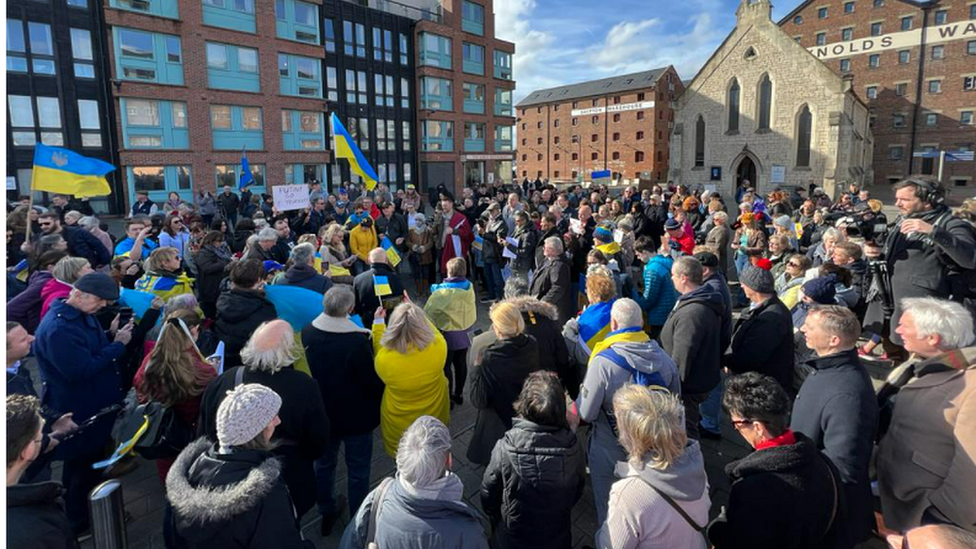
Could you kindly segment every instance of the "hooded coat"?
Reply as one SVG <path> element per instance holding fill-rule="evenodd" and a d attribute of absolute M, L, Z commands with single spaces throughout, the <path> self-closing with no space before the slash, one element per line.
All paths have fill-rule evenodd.
<path fill-rule="evenodd" d="M 52 272 L 45 270 L 39 270 L 29 275 L 27 288 L 7 303 L 7 319 L 21 324 L 28 333 L 32 334 L 36 331 L 41 319 L 41 311 L 43 303 L 42 290 L 49 281 L 53 279 Z"/>
<path fill-rule="evenodd" d="M 647 317 L 647 324 L 651 326 L 663 326 L 675 304 L 678 295 L 674 288 L 670 275 L 673 259 L 667 255 L 654 255 L 643 268 L 643 293 L 639 295 L 637 300 Z"/>
<path fill-rule="evenodd" d="M 307 264 L 297 264 L 290 267 L 285 273 L 280 283 L 286 285 L 301 287 L 319 293 L 324 294 L 334 284 L 330 278 L 318 273 L 315 268 Z"/>
<path fill-rule="evenodd" d="M 209 245 L 204 245 L 196 254 L 193 259 L 197 269 L 196 288 L 199 303 L 206 303 L 215 304 L 220 294 L 220 283 L 225 278 L 226 270 L 231 261 L 230 249 L 226 247 L 219 249 Z"/>
<path fill-rule="evenodd" d="M 10 549 L 77 549 L 78 544 L 64 510 L 62 498 L 65 491 L 59 482 L 49 481 L 31 484 L 18 484 L 7 487 L 6 514 L 7 527 L 6 538 L 6 547 Z"/>
<path fill-rule="evenodd" d="M 213 329 L 217 338 L 225 343 L 225 369 L 241 364 L 240 353 L 247 341 L 260 324 L 267 321 L 276 320 L 278 316 L 276 308 L 265 296 L 263 291 L 259 291 L 231 288 L 221 293 L 216 305 L 217 313 Z"/>
<path fill-rule="evenodd" d="M 708 484 L 703 458 L 698 441 L 690 440 L 681 455 L 664 470 L 653 469 L 645 464 L 639 468 L 626 461 L 618 463 L 614 472 L 620 479 L 611 487 L 607 520 L 596 534 L 597 549 L 633 548 L 640 549 L 704 549 L 706 545 L 705 537 L 693 528 L 660 494 L 665 493 L 699 526 L 707 525 L 710 503 Z"/>
<path fill-rule="evenodd" d="M 710 285 L 704 285 L 692 291 L 680 295 L 660 334 L 662 348 L 676 363 L 680 376 L 683 393 L 691 395 L 709 393 L 719 382 L 719 373 L 722 353 L 724 352 L 722 330 L 725 308 L 722 296 Z"/>
<path fill-rule="evenodd" d="M 582 495 L 585 484 L 585 455 L 576 435 L 567 428 L 540 425 L 521 418 L 514 418 L 512 427 L 495 446 L 482 483 L 481 494 L 482 508 L 495 525 L 495 539 L 497 546 L 502 549 L 517 548 L 572 548 L 572 509 Z"/>
<path fill-rule="evenodd" d="M 312 549 L 314 545 L 302 537 L 289 492 L 281 476 L 282 464 L 267 451 L 244 450 L 226 454 L 218 453 L 216 444 L 212 445 L 204 438 L 189 445 L 176 460 L 166 479 L 166 496 L 174 511 L 173 517 L 178 547 L 213 549 L 217 548 L 282 549 Z"/>
<path fill-rule="evenodd" d="M 743 311 L 733 331 L 730 354 L 725 357 L 727 367 L 735 374 L 753 371 L 770 376 L 777 380 L 788 393 L 793 394 L 794 367 L 794 347 L 792 314 L 778 298 L 774 295 L 758 306 Z"/>

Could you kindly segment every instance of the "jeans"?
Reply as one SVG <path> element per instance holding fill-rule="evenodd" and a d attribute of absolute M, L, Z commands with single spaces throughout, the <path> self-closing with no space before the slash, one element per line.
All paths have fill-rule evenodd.
<path fill-rule="evenodd" d="M 485 272 L 487 280 L 487 289 L 489 299 L 504 299 L 504 282 L 501 270 L 501 265 L 495 262 L 485 263 Z"/>
<path fill-rule="evenodd" d="M 602 527 L 607 517 L 609 504 L 609 497 L 612 484 L 618 480 L 613 471 L 617 462 L 626 460 L 626 456 L 621 448 L 617 445 L 611 448 L 596 440 L 592 429 L 591 429 L 588 447 L 588 460 L 596 510 L 598 527 Z"/>
<path fill-rule="evenodd" d="M 350 518 L 354 515 L 368 494 L 371 467 L 373 442 L 372 431 L 357 435 L 349 435 L 340 438 L 334 437 L 330 440 L 323 454 L 314 464 L 317 487 L 319 512 L 323 515 L 336 513 L 335 486 L 335 473 L 338 462 L 339 445 L 343 443 L 347 475 L 347 487 Z"/>
<path fill-rule="evenodd" d="M 699 405 L 699 410 L 701 417 L 700 424 L 700 428 L 713 433 L 720 433 L 721 409 L 722 411 L 721 403 L 724 390 L 724 381 L 725 375 L 723 373 L 717 386 L 709 393 L 705 401 Z"/>
<path fill-rule="evenodd" d="M 735 264 L 736 270 L 740 279 L 745 268 L 751 264 L 748 256 L 740 253 L 735 253 Z M 735 290 L 735 295 L 733 295 L 733 303 L 744 304 L 748 304 L 748 300 L 745 295 L 740 283 Z"/>
<path fill-rule="evenodd" d="M 467 357 L 468 347 L 460 349 L 448 350 L 444 369 L 445 375 L 449 381 L 449 386 L 450 394 L 454 396 L 463 396 L 467 373 Z M 453 366 L 453 377 L 452 374 L 452 364 Z"/>

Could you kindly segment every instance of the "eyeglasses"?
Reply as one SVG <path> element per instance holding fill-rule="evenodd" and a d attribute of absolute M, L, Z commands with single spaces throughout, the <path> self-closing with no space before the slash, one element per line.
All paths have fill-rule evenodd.
<path fill-rule="evenodd" d="M 52 226 L 54 224 L 51 222 L 41 222 L 40 221 L 39 226 L 42 227 Z"/>
<path fill-rule="evenodd" d="M 801 265 L 795 262 L 788 262 L 787 265 L 789 267 L 799 268 L 800 266 Z"/>
<path fill-rule="evenodd" d="M 743 427 L 751 425 L 755 420 L 751 419 L 745 419 L 741 420 L 732 420 L 733 427 L 738 431 Z"/>

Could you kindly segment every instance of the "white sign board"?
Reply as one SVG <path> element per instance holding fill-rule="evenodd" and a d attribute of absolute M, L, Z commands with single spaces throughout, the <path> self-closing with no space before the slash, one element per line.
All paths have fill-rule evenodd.
<path fill-rule="evenodd" d="M 309 186 L 302 184 L 296 185 L 280 185 L 272 187 L 274 206 L 279 212 L 304 209 L 310 207 L 309 196 Z"/>
<path fill-rule="evenodd" d="M 616 112 L 649 109 L 654 108 L 656 102 L 652 101 L 643 101 L 632 103 L 611 105 L 607 107 L 602 106 L 583 109 L 575 109 L 571 111 L 571 116 L 577 116 L 598 114 L 602 114 L 606 112 Z"/>
<path fill-rule="evenodd" d="M 9 191 L 13 190 L 17 190 L 17 186 L 16 177 L 14 176 L 7 176 L 6 181 L 6 189 Z"/>
<path fill-rule="evenodd" d="M 822 60 L 844 57 L 869 53 L 874 53 L 917 46 L 921 43 L 921 28 L 916 28 L 911 30 L 892 33 L 886 35 L 862 38 L 854 40 L 823 45 L 807 48 L 813 55 Z M 926 43 L 931 44 L 952 41 L 962 39 L 976 39 L 976 21 L 963 21 L 927 28 Z"/>
<path fill-rule="evenodd" d="M 786 179 L 786 167 L 782 165 L 777 165 L 773 164 L 771 168 L 771 178 L 770 182 L 773 184 L 778 184 L 785 183 Z"/>

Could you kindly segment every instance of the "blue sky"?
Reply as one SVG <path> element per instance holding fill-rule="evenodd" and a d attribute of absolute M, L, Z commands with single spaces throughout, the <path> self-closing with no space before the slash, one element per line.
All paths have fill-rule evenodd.
<path fill-rule="evenodd" d="M 514 76 L 517 81 L 515 103 L 534 90 L 659 67 L 674 64 L 682 79 L 690 79 L 734 26 L 738 0 L 495 0 L 496 34 L 499 38 L 515 42 Z M 779 19 L 799 4 L 802 0 L 785 0 L 774 4 L 773 19 Z"/>

